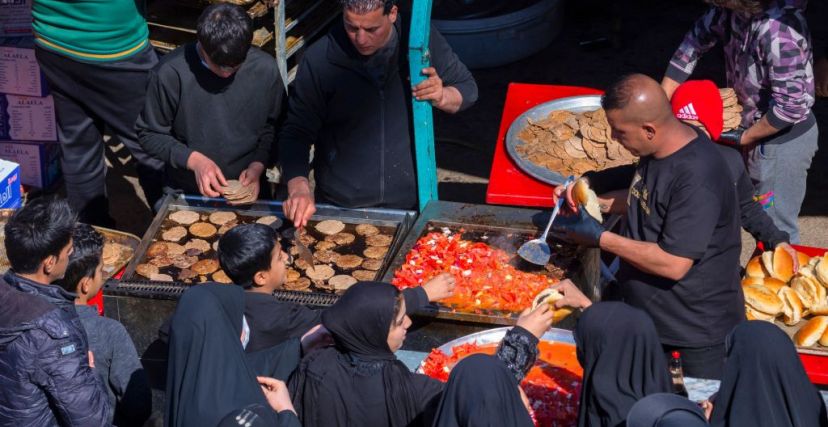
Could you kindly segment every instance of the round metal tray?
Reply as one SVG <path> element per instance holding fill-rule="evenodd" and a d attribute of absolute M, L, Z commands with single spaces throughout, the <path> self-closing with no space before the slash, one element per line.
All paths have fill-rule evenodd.
<path fill-rule="evenodd" d="M 445 343 L 437 348 L 449 357 L 453 354 L 452 350 L 455 346 L 475 342 L 479 345 L 483 345 L 499 343 L 512 327 L 500 327 L 479 332 L 460 337 Z M 575 345 L 574 337 L 571 331 L 563 329 L 551 328 L 541 337 L 541 341 L 566 343 Z M 416 373 L 422 373 L 422 364 L 425 360 L 425 358 L 417 369 Z"/>
<path fill-rule="evenodd" d="M 566 177 L 559 173 L 534 164 L 524 159 L 517 153 L 516 147 L 523 142 L 517 137 L 528 124 L 528 120 L 539 121 L 545 119 L 552 111 L 565 110 L 577 113 L 582 112 L 593 111 L 601 107 L 601 95 L 586 95 L 558 99 L 538 105 L 521 114 L 509 127 L 505 140 L 507 151 L 518 167 L 531 176 L 543 182 L 554 185 L 560 185 L 565 181 Z"/>

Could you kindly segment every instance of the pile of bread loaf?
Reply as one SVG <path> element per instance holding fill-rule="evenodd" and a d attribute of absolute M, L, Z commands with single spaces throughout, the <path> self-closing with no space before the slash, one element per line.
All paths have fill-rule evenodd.
<path fill-rule="evenodd" d="M 792 254 L 780 247 L 773 251 L 768 251 L 751 259 L 747 265 L 742 287 L 745 296 L 747 320 L 763 320 L 773 322 L 778 318 L 786 325 L 791 326 L 799 324 L 803 319 L 810 318 L 797 332 L 794 337 L 795 344 L 799 346 L 813 346 L 819 341 L 821 345 L 828 346 L 828 280 L 828 253 L 822 256 L 811 257 L 797 251 L 798 271 L 794 272 L 794 260 Z"/>

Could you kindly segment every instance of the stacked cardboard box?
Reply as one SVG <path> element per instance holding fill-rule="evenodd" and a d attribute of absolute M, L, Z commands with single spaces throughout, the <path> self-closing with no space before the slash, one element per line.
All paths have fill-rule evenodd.
<path fill-rule="evenodd" d="M 20 167 L 20 179 L 23 185 L 38 188 L 49 188 L 60 180 L 60 149 L 58 144 L 56 119 L 54 102 L 35 57 L 34 43 L 32 37 L 16 37 L 14 38 L 0 38 L 0 158 L 17 163 Z M 15 3 L 19 0 L 0 0 L 0 10 L 5 11 L 7 1 Z M 29 25 L 31 20 L 29 11 Z M 2 27 L 1 30 L 11 27 Z"/>

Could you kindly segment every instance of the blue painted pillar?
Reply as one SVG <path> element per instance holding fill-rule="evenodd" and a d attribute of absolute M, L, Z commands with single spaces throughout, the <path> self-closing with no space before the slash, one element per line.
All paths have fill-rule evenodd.
<path fill-rule="evenodd" d="M 430 200 L 438 200 L 437 185 L 437 172 L 435 154 L 432 104 L 427 101 L 418 101 L 412 97 L 413 109 L 413 122 L 416 166 L 417 170 L 419 207 L 421 212 Z M 421 70 L 430 66 L 429 40 L 432 0 L 413 0 L 408 52 L 411 82 L 414 86 L 426 79 Z"/>

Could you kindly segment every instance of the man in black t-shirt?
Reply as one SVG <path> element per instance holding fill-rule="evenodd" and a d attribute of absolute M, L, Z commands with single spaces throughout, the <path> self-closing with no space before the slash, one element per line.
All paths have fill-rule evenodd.
<path fill-rule="evenodd" d="M 561 239 L 587 246 L 597 246 L 620 257 L 622 262 L 614 295 L 628 304 L 645 310 L 653 318 L 666 354 L 676 350 L 681 351 L 685 375 L 706 378 L 720 378 L 725 356 L 724 338 L 736 324 L 744 320 L 744 300 L 739 284 L 740 231 L 739 212 L 728 166 L 716 147 L 711 141 L 674 117 L 667 97 L 654 80 L 642 75 L 632 75 L 623 78 L 608 89 L 602 100 L 615 139 L 641 159 L 636 166 L 589 175 L 592 187 L 600 194 L 599 201 L 603 212 L 626 214 L 627 222 L 623 235 L 607 232 L 582 209 L 556 222 L 555 232 Z M 565 297 L 559 304 L 582 300 L 573 287 L 562 287 Z M 576 211 L 570 197 L 569 206 Z"/>

